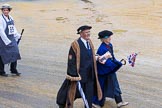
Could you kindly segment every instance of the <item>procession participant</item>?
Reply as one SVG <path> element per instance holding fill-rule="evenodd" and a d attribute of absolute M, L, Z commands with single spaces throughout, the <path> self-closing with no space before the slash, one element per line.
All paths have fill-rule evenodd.
<path fill-rule="evenodd" d="M 96 95 L 99 100 L 102 98 L 102 94 L 100 86 L 98 80 L 96 64 L 96 60 L 94 51 L 94 47 L 91 40 L 90 39 L 90 29 L 93 27 L 85 25 L 78 28 L 77 31 L 80 36 L 78 39 L 73 42 L 72 43 L 69 51 L 68 60 L 67 76 L 66 79 L 60 89 L 57 96 L 57 104 L 58 104 L 60 108 L 72 108 L 73 106 L 73 101 L 78 98 L 81 98 L 80 92 L 78 91 L 77 82 L 80 81 L 83 91 L 88 102 L 89 108 L 92 108 L 92 100 L 94 95 Z"/>
<path fill-rule="evenodd" d="M 105 100 L 106 97 L 115 98 L 115 99 L 117 106 L 117 107 L 121 107 L 129 104 L 127 103 L 129 102 L 123 102 L 121 95 L 121 91 L 119 85 L 116 74 L 117 70 L 121 68 L 122 64 L 122 63 L 117 60 L 116 59 L 113 52 L 113 45 L 111 43 L 111 36 L 114 34 L 111 31 L 105 30 L 98 33 L 99 37 L 98 39 L 100 39 L 102 43 L 101 44 L 98 49 L 97 54 L 101 56 L 104 55 L 109 52 L 111 54 L 112 58 L 109 58 L 104 62 L 97 61 L 97 66 L 98 76 L 100 84 L 102 90 L 103 96 L 101 100 L 98 100 L 94 95 L 93 102 L 93 106 L 96 108 L 102 108 L 100 107 L 104 106 Z"/>
<path fill-rule="evenodd" d="M 14 24 L 14 21 L 11 15 L 8 14 L 11 12 L 12 8 L 9 4 L 3 4 L 1 8 L 2 14 L 1 16 L 0 14 L 0 75 L 3 76 L 7 77 L 8 75 L 4 70 L 4 65 L 7 64 L 11 63 L 10 68 L 11 73 L 18 76 L 22 73 L 19 73 L 17 70 L 17 60 L 21 59 L 18 47 L 17 42 L 20 37 L 20 35 L 17 31 Z"/>

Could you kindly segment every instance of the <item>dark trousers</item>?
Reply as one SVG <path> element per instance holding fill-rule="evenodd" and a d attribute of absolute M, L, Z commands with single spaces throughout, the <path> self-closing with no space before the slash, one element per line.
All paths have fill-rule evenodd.
<path fill-rule="evenodd" d="M 65 108 L 65 105 L 59 105 L 59 108 Z"/>
<path fill-rule="evenodd" d="M 11 73 L 17 73 L 17 68 L 16 70 L 17 65 L 17 61 L 13 62 L 12 62 L 10 66 L 10 69 Z M 5 74 L 4 68 L 4 64 L 0 56 L 0 74 Z"/>
<path fill-rule="evenodd" d="M 90 81 L 88 81 L 84 83 L 81 83 L 81 88 L 82 86 L 83 91 L 88 102 L 89 108 L 92 108 L 92 103 L 94 92 L 94 81 L 92 80 Z M 77 92 L 76 93 L 77 97 L 81 97 L 79 91 L 77 87 Z M 85 108 L 86 108 L 86 107 L 85 106 Z"/>
<path fill-rule="evenodd" d="M 115 101 L 117 104 L 123 101 L 122 100 L 121 93 L 119 96 L 115 96 Z"/>
<path fill-rule="evenodd" d="M 83 91 L 88 102 L 89 108 L 92 108 L 92 101 L 94 93 L 94 81 L 88 81 L 84 83 L 81 83 L 81 88 L 82 86 Z M 74 99 L 81 98 L 80 92 L 79 91 L 77 86 L 76 94 L 76 98 Z M 59 108 L 65 108 L 65 105 L 59 105 Z M 84 107 L 86 108 L 86 106 Z"/>
<path fill-rule="evenodd" d="M 82 84 L 81 84 L 83 88 L 83 90 L 85 94 L 85 96 L 88 102 L 89 106 L 89 108 L 92 108 L 92 101 L 94 93 L 94 82 L 93 81 L 89 81 L 89 82 Z M 86 107 L 85 106 L 85 108 L 86 108 Z"/>

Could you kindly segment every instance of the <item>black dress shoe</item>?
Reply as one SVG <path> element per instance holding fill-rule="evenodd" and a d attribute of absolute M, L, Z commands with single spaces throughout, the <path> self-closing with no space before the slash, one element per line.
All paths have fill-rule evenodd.
<path fill-rule="evenodd" d="M 0 74 L 0 76 L 7 77 L 8 77 L 8 74 L 4 73 L 5 74 Z"/>
<path fill-rule="evenodd" d="M 20 76 L 21 73 L 18 72 L 17 69 L 10 69 L 12 75 Z"/>
<path fill-rule="evenodd" d="M 11 74 L 18 76 L 20 76 L 21 73 L 18 72 L 14 73 L 16 72 L 11 72 Z"/>

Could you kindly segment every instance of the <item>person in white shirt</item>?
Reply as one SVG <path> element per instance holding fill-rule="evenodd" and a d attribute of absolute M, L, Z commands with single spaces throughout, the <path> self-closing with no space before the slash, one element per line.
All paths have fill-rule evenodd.
<path fill-rule="evenodd" d="M 0 15 L 0 75 L 3 76 L 7 77 L 8 75 L 4 70 L 4 65 L 7 64 L 11 63 L 10 68 L 11 73 L 17 75 L 18 77 L 21 73 L 18 72 L 16 68 L 17 66 L 17 60 L 21 59 L 19 51 L 17 42 L 20 38 L 21 36 L 17 31 L 15 27 L 13 18 L 9 15 L 9 14 L 12 9 L 12 7 L 8 4 L 3 4 L 1 8 L 2 12 L 2 15 Z"/>

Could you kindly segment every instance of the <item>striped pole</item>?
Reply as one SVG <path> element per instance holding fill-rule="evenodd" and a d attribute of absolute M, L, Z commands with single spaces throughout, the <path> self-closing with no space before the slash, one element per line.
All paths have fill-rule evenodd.
<path fill-rule="evenodd" d="M 82 88 L 80 82 L 79 81 L 77 82 L 79 93 L 80 91 L 80 94 L 86 107 L 87 108 L 89 108 L 88 102 L 86 98 Z"/>

